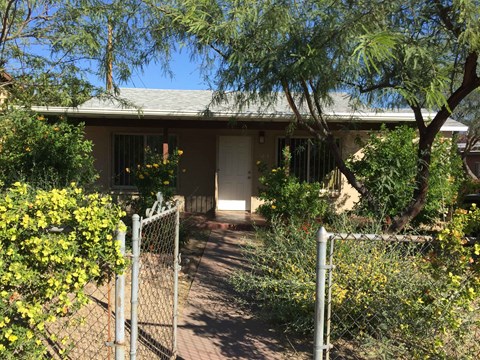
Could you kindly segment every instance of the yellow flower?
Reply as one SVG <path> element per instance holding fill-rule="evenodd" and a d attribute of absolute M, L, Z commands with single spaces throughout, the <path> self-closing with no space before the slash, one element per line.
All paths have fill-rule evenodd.
<path fill-rule="evenodd" d="M 28 147 L 27 147 L 24 149 L 28 152 L 29 152 L 32 150 Z"/>
<path fill-rule="evenodd" d="M 159 164 L 155 163 L 153 165 L 154 168 L 158 168 L 159 166 Z"/>
<path fill-rule="evenodd" d="M 152 165 L 148 164 L 145 166 L 148 168 L 152 168 Z"/>
<path fill-rule="evenodd" d="M 164 186 L 165 185 L 169 185 L 169 181 L 167 180 L 165 181 L 163 181 Z"/>
<path fill-rule="evenodd" d="M 53 130 L 55 131 L 59 131 L 59 127 L 54 127 Z"/>
<path fill-rule="evenodd" d="M 180 157 L 183 153 L 183 150 L 178 150 L 178 154 Z"/>
<path fill-rule="evenodd" d="M 128 168 L 125 168 L 126 173 L 130 173 L 130 168 L 126 167 Z"/>
<path fill-rule="evenodd" d="M 256 165 L 260 165 L 261 163 L 261 161 L 259 160 L 257 160 Z"/>
<path fill-rule="evenodd" d="M 138 175 L 139 179 L 143 180 L 144 178 L 145 177 L 141 174 Z"/>
<path fill-rule="evenodd" d="M 18 336 L 12 334 L 8 336 L 8 340 L 12 343 L 15 342 L 18 338 Z"/>
<path fill-rule="evenodd" d="M 276 173 L 277 171 L 277 169 L 272 169 L 271 171 L 272 173 Z"/>
<path fill-rule="evenodd" d="M 168 164 L 170 162 L 168 160 L 164 159 L 163 162 L 164 165 Z"/>
<path fill-rule="evenodd" d="M 275 205 L 271 205 L 272 210 L 273 209 L 276 209 L 276 206 Z"/>
<path fill-rule="evenodd" d="M 42 115 L 41 115 L 36 118 L 40 121 L 46 120 L 44 119 L 46 118 Z"/>

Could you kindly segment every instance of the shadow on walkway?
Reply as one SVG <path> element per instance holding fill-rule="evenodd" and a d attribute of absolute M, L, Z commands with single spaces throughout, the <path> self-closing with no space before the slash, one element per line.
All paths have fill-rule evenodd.
<path fill-rule="evenodd" d="M 248 312 L 239 308 L 234 299 L 236 294 L 229 282 L 229 278 L 233 272 L 245 267 L 241 254 L 241 246 L 246 243 L 245 238 L 253 233 L 236 231 L 214 230 L 208 242 L 188 298 L 188 302 L 183 310 L 178 330 L 178 340 L 179 358 L 186 360 L 221 359 L 285 359 L 284 355 L 288 350 L 292 350 L 286 337 L 281 333 Z"/>

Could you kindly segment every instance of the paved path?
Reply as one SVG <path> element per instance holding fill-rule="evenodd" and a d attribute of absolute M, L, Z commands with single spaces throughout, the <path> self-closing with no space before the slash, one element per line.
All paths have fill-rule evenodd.
<path fill-rule="evenodd" d="M 214 230 L 212 232 L 190 291 L 188 301 L 183 310 L 178 327 L 178 343 L 179 359 L 189 360 L 246 359 L 283 359 L 285 342 L 289 343 L 284 337 L 268 327 L 264 322 L 239 309 L 238 305 L 233 301 L 234 291 L 228 281 L 230 275 L 234 270 L 242 268 L 242 260 L 239 246 L 245 242 L 245 237 L 248 233 L 236 231 L 220 230 Z"/>

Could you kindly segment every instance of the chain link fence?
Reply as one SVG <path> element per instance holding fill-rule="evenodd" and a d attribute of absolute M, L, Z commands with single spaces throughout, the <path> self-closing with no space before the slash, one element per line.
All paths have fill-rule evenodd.
<path fill-rule="evenodd" d="M 178 289 L 179 253 L 178 232 L 179 218 L 177 207 L 163 211 L 158 214 L 141 220 L 140 262 L 138 294 L 139 298 L 138 309 L 138 345 L 136 353 L 139 358 L 146 359 L 174 359 L 176 355 L 176 332 Z"/>
<path fill-rule="evenodd" d="M 45 341 L 48 351 L 48 358 L 57 359 L 113 359 L 114 353 L 113 347 L 108 345 L 113 343 L 115 334 L 114 333 L 114 280 L 100 286 L 90 282 L 85 288 L 85 292 L 89 300 L 87 304 L 80 309 L 66 316 L 58 317 L 55 322 L 47 324 L 46 329 L 47 337 Z"/>
<path fill-rule="evenodd" d="M 179 223 L 179 212 L 177 207 L 161 208 L 161 202 L 154 205 L 155 211 L 150 211 L 150 216 L 141 220 L 137 214 L 133 217 L 132 240 L 132 254 L 127 255 L 131 265 L 124 273 L 104 284 L 89 283 L 84 289 L 89 302 L 78 310 L 65 308 L 65 314 L 59 314 L 56 321 L 46 324 L 44 344 L 47 348 L 47 358 L 56 359 L 109 359 L 125 359 L 127 355 L 132 359 L 176 359 L 176 333 L 178 293 L 178 274 L 180 261 L 178 237 Z M 116 239 L 122 243 L 125 251 L 125 234 L 120 232 Z"/>
<path fill-rule="evenodd" d="M 320 234 L 318 252 L 319 257 L 317 299 L 315 346 L 315 359 L 423 359 L 427 358 L 444 359 L 480 359 L 480 304 L 466 299 L 474 273 L 466 272 L 461 276 L 446 273 L 432 265 L 438 252 L 436 243 L 429 237 L 409 236 L 389 236 L 358 234 Z M 325 287 L 320 286 L 323 280 Z"/>

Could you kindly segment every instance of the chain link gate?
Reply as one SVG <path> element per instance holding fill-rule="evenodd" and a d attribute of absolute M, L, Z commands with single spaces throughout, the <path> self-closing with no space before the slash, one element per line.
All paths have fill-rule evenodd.
<path fill-rule="evenodd" d="M 175 359 L 177 346 L 176 341 L 176 333 L 178 310 L 178 273 L 180 269 L 179 238 L 179 210 L 177 206 L 163 207 L 161 194 L 157 194 L 157 200 L 152 209 L 147 210 L 147 217 L 140 219 L 138 215 L 134 215 L 132 229 L 132 246 L 133 256 L 132 269 L 130 359 Z"/>

